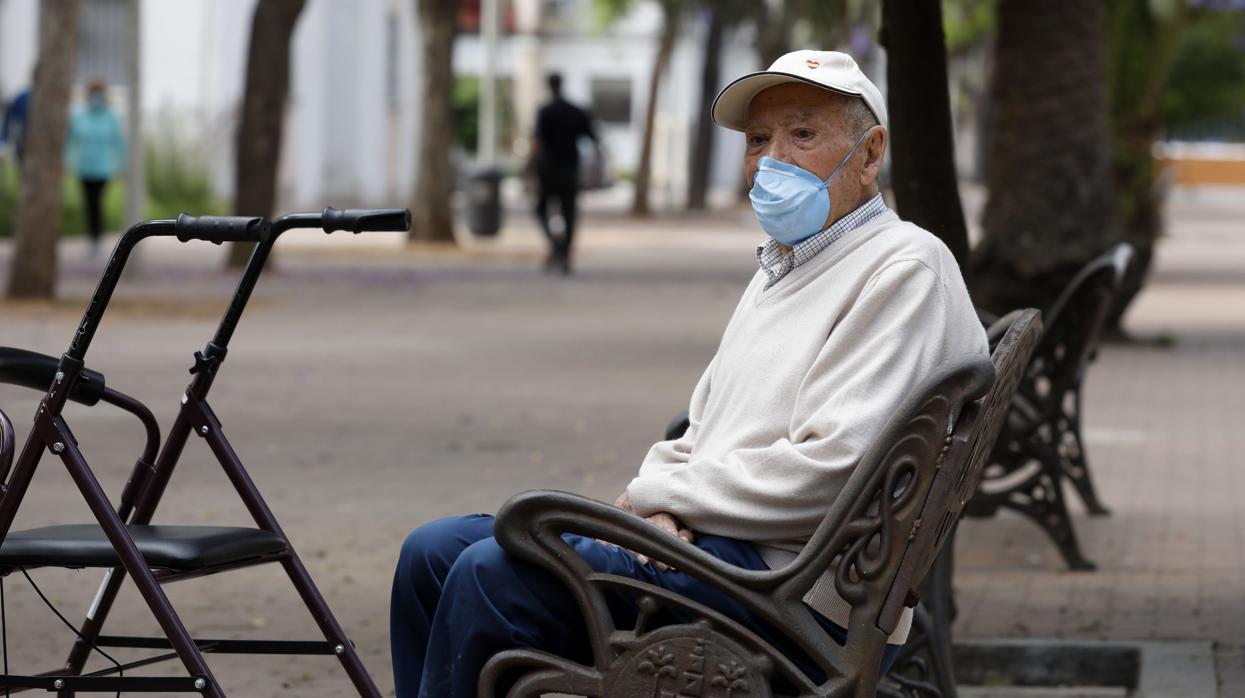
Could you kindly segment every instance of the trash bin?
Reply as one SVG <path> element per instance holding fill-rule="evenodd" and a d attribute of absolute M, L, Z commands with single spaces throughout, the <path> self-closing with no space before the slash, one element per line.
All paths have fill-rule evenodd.
<path fill-rule="evenodd" d="M 470 175 L 467 182 L 466 222 L 469 229 L 475 236 L 490 237 L 497 234 L 501 224 L 501 213 L 500 190 L 501 172 L 495 168 L 483 168 Z"/>

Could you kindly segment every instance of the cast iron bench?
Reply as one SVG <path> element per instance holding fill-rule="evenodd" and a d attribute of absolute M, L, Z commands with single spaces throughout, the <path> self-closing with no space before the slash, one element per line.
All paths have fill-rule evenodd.
<path fill-rule="evenodd" d="M 1122 242 L 1081 269 L 1045 316 L 1045 329 L 1016 394 L 1002 432 L 984 470 L 978 492 L 965 511 L 967 516 L 988 518 L 1004 507 L 1030 518 L 1049 535 L 1071 570 L 1093 570 L 1096 566 L 1082 554 L 1068 510 L 1062 484 L 1065 479 L 1071 483 L 1092 515 L 1104 515 L 1109 512 L 1100 502 L 1090 474 L 1081 426 L 1082 388 L 1087 367 L 1096 355 L 1101 330 L 1133 253 L 1130 245 Z"/>
<path fill-rule="evenodd" d="M 592 652 L 593 664 L 584 665 L 541 651 L 515 648 L 494 655 L 480 676 L 480 697 L 492 698 L 501 679 L 514 680 L 508 698 L 560 693 L 604 697 L 685 695 L 762 697 L 774 695 L 771 682 L 778 677 L 799 696 L 874 696 L 883 649 L 904 608 L 916 604 L 915 592 L 972 494 L 976 471 L 997 432 L 1024 360 L 1000 360 L 1010 371 L 993 391 L 995 368 L 985 357 L 969 357 L 929 378 L 906 400 L 861 462 L 802 552 L 788 567 L 767 572 L 743 571 L 673 537 L 657 532 L 642 519 L 600 502 L 563 492 L 524 492 L 504 504 L 494 525 L 495 536 L 504 549 L 550 571 L 565 583 L 582 611 Z M 824 681 L 804 674 L 781 651 L 717 612 L 663 589 L 630 578 L 594 572 L 560 537 L 564 532 L 592 536 L 641 553 L 724 589 L 782 634 L 825 674 Z M 836 589 L 852 606 L 845 645 L 839 646 L 821 628 L 801 599 L 825 570 L 836 567 Z M 617 627 L 604 599 L 608 590 L 637 596 L 641 615 L 634 627 Z M 691 619 L 671 625 L 649 624 L 663 609 Z"/>

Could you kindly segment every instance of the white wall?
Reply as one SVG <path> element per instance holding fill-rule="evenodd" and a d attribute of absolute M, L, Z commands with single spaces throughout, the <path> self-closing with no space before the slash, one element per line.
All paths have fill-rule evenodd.
<path fill-rule="evenodd" d="M 327 205 L 407 205 L 416 177 L 421 51 L 414 3 L 409 0 L 308 0 L 293 37 L 290 94 L 278 187 L 279 209 L 312 208 Z M 170 137 L 193 147 L 206 164 L 221 196 L 232 197 L 234 136 L 238 121 L 254 0 L 141 0 L 143 100 L 148 134 L 154 138 Z M 625 77 L 631 81 L 631 123 L 626 126 L 602 125 L 600 134 L 616 170 L 635 170 L 661 16 L 655 3 L 647 0 L 609 27 L 601 27 L 590 4 L 568 5 L 575 14 L 557 19 L 538 45 L 544 71 L 563 73 L 565 93 L 570 100 L 590 108 L 592 78 Z M 653 182 L 679 202 L 686 182 L 692 125 L 697 117 L 702 26 L 679 42 L 659 95 Z M 0 95 L 7 97 L 28 84 L 36 52 L 38 0 L 0 0 Z M 738 186 L 742 137 L 732 132 L 718 131 L 710 183 L 726 190 Z M 722 84 L 757 68 L 749 36 L 737 34 L 727 39 L 723 53 Z M 455 44 L 454 61 L 457 74 L 479 74 L 484 54 L 477 35 L 465 33 Z M 387 90 L 387 41 L 390 16 L 397 22 L 396 95 Z M 496 64 L 499 77 L 512 76 L 516 41 L 503 37 Z"/>
<path fill-rule="evenodd" d="M 411 189 L 414 166 L 414 81 L 418 68 L 412 2 L 389 0 L 309 0 L 292 37 L 290 90 L 278 185 L 279 209 L 383 203 L 402 204 Z M 157 123 L 197 142 L 209 161 L 215 186 L 226 197 L 232 196 L 234 138 L 245 80 L 246 58 L 255 0 L 143 0 L 144 103 Z M 391 109 L 386 88 L 386 24 L 391 11 L 399 22 L 398 99 Z"/>
<path fill-rule="evenodd" d="M 210 173 L 215 189 L 225 198 L 232 197 L 234 136 L 238 121 L 251 17 L 256 0 L 141 0 L 142 74 L 146 134 L 157 142 L 168 138 L 189 149 L 188 156 L 200 158 Z"/>
<path fill-rule="evenodd" d="M 653 61 L 656 53 L 661 14 L 654 3 L 640 3 L 632 13 L 604 30 L 593 26 L 592 11 L 582 12 L 573 24 L 544 37 L 540 46 L 545 73 L 558 72 L 564 77 L 563 91 L 569 101 L 591 109 L 591 80 L 598 78 L 625 78 L 631 81 L 631 120 L 629 124 L 599 124 L 600 135 L 616 170 L 633 171 L 637 167 Z M 698 119 L 703 27 L 697 26 L 676 45 L 668 71 L 659 90 L 654 151 L 653 183 L 679 202 L 686 188 L 693 127 Z M 721 129 L 716 134 L 709 184 L 731 192 L 739 185 L 743 147 L 742 135 Z M 719 88 L 743 74 L 759 69 L 750 34 L 735 31 L 724 40 Z M 476 35 L 463 35 L 456 41 L 454 61 L 458 75 L 480 74 L 483 49 Z M 510 77 L 514 61 L 513 40 L 503 39 L 498 54 L 498 78 Z"/>
<path fill-rule="evenodd" d="M 36 58 L 38 38 L 38 0 L 0 0 L 0 100 L 6 103 L 21 90 L 29 87 Z"/>

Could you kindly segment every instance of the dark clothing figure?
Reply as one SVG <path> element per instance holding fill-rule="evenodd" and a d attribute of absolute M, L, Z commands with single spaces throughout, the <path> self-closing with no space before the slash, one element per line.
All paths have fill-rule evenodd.
<path fill-rule="evenodd" d="M 576 198 L 579 187 L 579 157 L 578 142 L 581 136 L 596 140 L 588 113 L 555 94 L 554 99 L 538 111 L 535 127 L 537 147 L 535 165 L 538 182 L 537 198 L 535 213 L 550 244 L 550 253 L 547 263 L 548 269 L 559 268 L 564 273 L 569 273 L 576 214 Z M 556 236 L 550 224 L 549 207 L 551 199 L 557 199 L 561 209 L 562 232 Z"/>
<path fill-rule="evenodd" d="M 103 230 L 103 195 L 109 180 L 84 177 L 80 179 L 82 187 L 88 227 L 92 250 L 99 244 Z"/>
<path fill-rule="evenodd" d="M 31 91 L 27 89 L 19 93 L 10 103 L 5 110 L 2 125 L 0 125 L 0 142 L 11 142 L 19 165 L 24 158 L 25 142 L 28 120 Z"/>
<path fill-rule="evenodd" d="M 537 200 L 535 211 L 550 245 L 550 252 L 546 266 L 551 270 L 559 266 L 564 273 L 569 272 L 569 263 L 577 209 L 576 199 L 579 187 L 577 171 L 558 171 L 539 171 L 538 178 Z M 549 208 L 552 199 L 556 199 L 559 205 L 563 227 L 561 235 L 555 235 L 550 223 Z"/>

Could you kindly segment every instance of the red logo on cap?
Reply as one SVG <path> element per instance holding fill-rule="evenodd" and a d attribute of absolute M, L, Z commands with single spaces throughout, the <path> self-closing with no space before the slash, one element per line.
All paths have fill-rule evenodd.
<path fill-rule="evenodd" d="M 807 59 L 806 62 L 807 67 L 811 69 L 816 69 L 820 67 L 820 61 L 813 59 Z"/>

